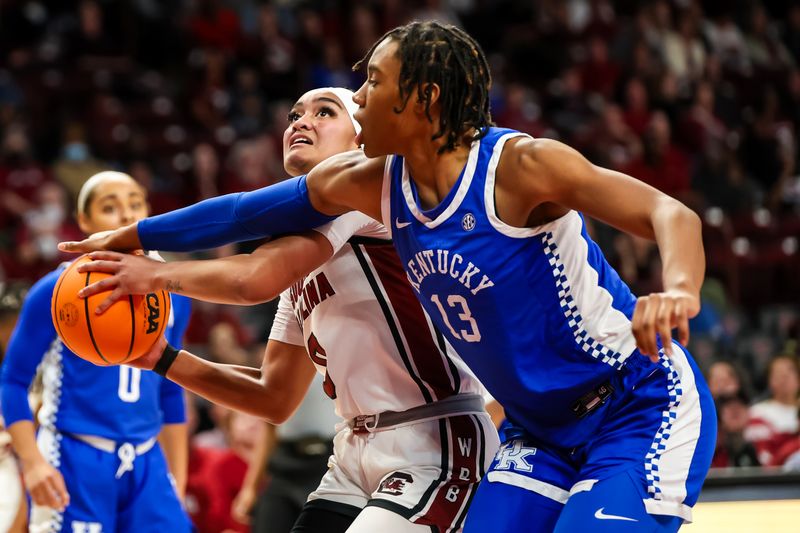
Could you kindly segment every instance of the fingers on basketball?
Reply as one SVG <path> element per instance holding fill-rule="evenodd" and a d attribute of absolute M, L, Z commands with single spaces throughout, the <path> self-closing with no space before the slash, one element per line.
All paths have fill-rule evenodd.
<path fill-rule="evenodd" d="M 139 357 L 146 353 L 163 333 L 169 319 L 170 309 L 169 294 L 165 291 L 158 291 L 142 295 L 128 295 L 115 302 L 103 313 L 98 315 L 95 310 L 112 292 L 107 290 L 85 298 L 80 298 L 77 292 L 91 284 L 111 275 L 104 273 L 93 272 L 79 273 L 77 267 L 91 260 L 86 254 L 72 263 L 62 274 L 57 282 L 53 296 L 51 310 L 53 322 L 59 337 L 70 350 L 82 358 L 101 366 L 123 364 Z"/>

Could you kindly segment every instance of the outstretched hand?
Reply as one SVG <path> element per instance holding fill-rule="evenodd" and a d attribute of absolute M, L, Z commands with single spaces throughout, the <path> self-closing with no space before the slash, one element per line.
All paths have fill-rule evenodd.
<path fill-rule="evenodd" d="M 81 241 L 69 241 L 58 243 L 58 249 L 65 252 L 74 253 L 88 253 L 88 252 L 109 250 L 114 251 L 130 251 L 137 250 L 142 248 L 138 235 L 137 225 L 135 223 L 113 230 L 98 232 Z"/>
<path fill-rule="evenodd" d="M 126 254 L 106 251 L 99 251 L 88 254 L 92 261 L 78 266 L 78 273 L 99 272 L 111 274 L 111 276 L 91 284 L 79 291 L 79 297 L 84 298 L 111 290 L 111 294 L 96 307 L 95 313 L 99 315 L 106 311 L 113 303 L 131 294 L 146 294 L 162 289 L 158 286 L 157 269 L 161 262 L 141 255 Z"/>
<path fill-rule="evenodd" d="M 637 299 L 632 321 L 633 334 L 636 340 L 637 347 L 642 354 L 646 355 L 654 362 L 658 362 L 658 354 L 657 335 L 660 339 L 664 352 L 668 356 L 672 356 L 672 330 L 677 328 L 678 339 L 681 344 L 687 344 L 689 340 L 689 319 L 697 315 L 700 309 L 699 297 L 684 291 L 672 290 L 666 292 L 654 293 Z"/>

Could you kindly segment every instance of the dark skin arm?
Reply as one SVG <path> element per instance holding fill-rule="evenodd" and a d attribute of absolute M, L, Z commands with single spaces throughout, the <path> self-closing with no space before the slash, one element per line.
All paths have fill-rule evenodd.
<path fill-rule="evenodd" d="M 663 264 L 663 291 L 638 298 L 632 322 L 634 336 L 641 352 L 657 361 L 656 333 L 660 336 L 666 353 L 671 354 L 672 328 L 678 328 L 678 339 L 683 343 L 688 342 L 689 334 L 688 320 L 700 311 L 699 291 L 704 278 L 705 260 L 701 235 L 701 223 L 698 216 L 681 203 L 644 183 L 624 174 L 593 165 L 575 150 L 559 142 L 545 139 L 521 139 L 509 141 L 497 170 L 496 201 L 499 217 L 510 226 L 533 227 L 551 221 L 573 208 L 628 233 L 657 241 Z"/>
<path fill-rule="evenodd" d="M 267 345 L 261 369 L 257 369 L 214 363 L 201 358 L 185 350 L 181 350 L 167 373 L 168 379 L 214 403 L 262 418 L 273 424 L 280 424 L 287 420 L 302 402 L 316 371 L 303 346 L 298 346 L 270 340 Z M 148 353 L 133 362 L 129 365 L 151 370 L 161 356 L 167 341 L 162 337 L 154 345 Z"/>

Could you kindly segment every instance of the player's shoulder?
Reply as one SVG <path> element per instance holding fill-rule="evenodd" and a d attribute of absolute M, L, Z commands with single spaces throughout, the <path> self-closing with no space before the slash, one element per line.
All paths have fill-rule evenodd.
<path fill-rule="evenodd" d="M 584 173 L 587 162 L 576 150 L 558 140 L 524 136 L 511 139 L 504 148 L 497 169 L 497 182 L 501 187 L 508 186 L 538 196 L 542 195 L 546 196 L 563 181 L 564 177 Z"/>
<path fill-rule="evenodd" d="M 333 178 L 357 180 L 372 179 L 382 176 L 383 169 L 385 165 L 385 157 L 368 158 L 362 150 L 358 149 L 334 155 L 322 162 L 309 173 L 309 178 L 316 178 L 320 179 L 329 178 Z"/>
<path fill-rule="evenodd" d="M 351 210 L 358 210 L 380 218 L 380 197 L 382 188 L 385 157 L 367 158 L 361 150 L 354 150 L 330 157 L 315 167 L 307 176 L 307 183 L 312 204 L 320 211 L 328 213 L 341 213 Z"/>
<path fill-rule="evenodd" d="M 501 157 L 501 162 L 522 165 L 545 165 L 553 163 L 558 158 L 575 151 L 565 144 L 553 139 L 543 138 L 535 138 L 525 135 L 520 135 L 509 140 L 504 147 Z"/>

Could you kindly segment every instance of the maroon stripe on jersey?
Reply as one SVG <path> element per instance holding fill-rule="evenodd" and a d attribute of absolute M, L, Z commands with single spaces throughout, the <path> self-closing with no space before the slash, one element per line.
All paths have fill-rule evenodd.
<path fill-rule="evenodd" d="M 406 274 L 392 245 L 368 245 L 362 245 L 372 263 L 389 300 L 410 351 L 409 356 L 417 370 L 420 378 L 431 388 L 437 401 L 451 396 L 457 392 L 455 385 L 459 380 L 451 375 L 446 355 L 441 352 L 421 306 L 407 280 Z"/>
<path fill-rule="evenodd" d="M 449 474 L 433 496 L 433 500 L 426 513 L 413 522 L 420 524 L 439 526 L 441 533 L 457 529 L 461 524 L 465 515 L 465 500 L 470 499 L 480 480 L 484 443 L 477 426 L 479 422 L 475 417 L 465 415 L 446 418 L 450 431 L 449 439 L 451 464 Z"/>

